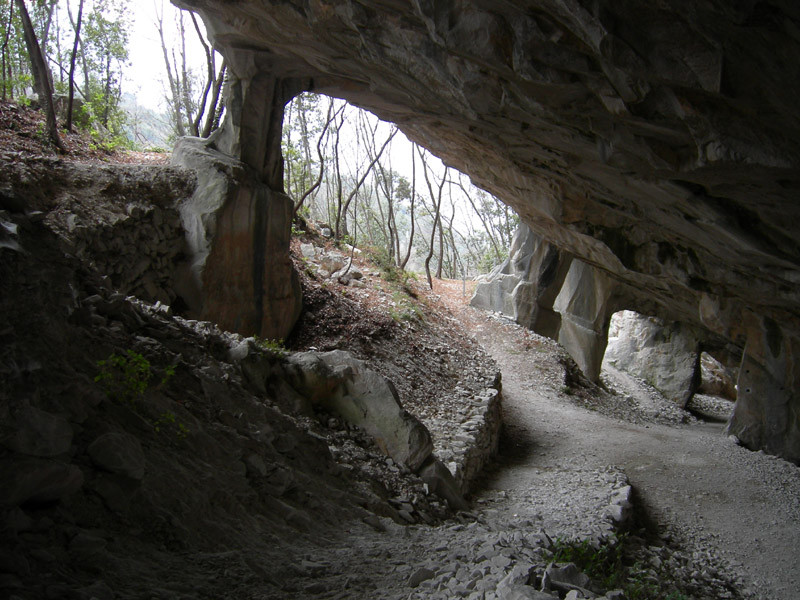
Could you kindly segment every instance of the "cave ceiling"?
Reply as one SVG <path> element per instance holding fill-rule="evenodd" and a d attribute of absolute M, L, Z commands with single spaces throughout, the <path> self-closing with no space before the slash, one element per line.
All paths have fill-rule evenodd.
<path fill-rule="evenodd" d="M 700 323 L 703 306 L 731 318 L 717 319 L 716 326 L 734 340 L 737 317 L 743 310 L 771 316 L 792 331 L 800 328 L 800 114 L 800 4 L 792 1 L 662 0 L 546 0 L 536 1 L 174 0 L 177 5 L 197 11 L 204 19 L 214 46 L 230 59 L 235 75 L 243 80 L 258 70 L 282 78 L 307 78 L 309 90 L 340 97 L 397 124 L 406 134 L 515 208 L 535 232 L 581 259 L 608 272 L 628 290 L 629 307 Z"/>

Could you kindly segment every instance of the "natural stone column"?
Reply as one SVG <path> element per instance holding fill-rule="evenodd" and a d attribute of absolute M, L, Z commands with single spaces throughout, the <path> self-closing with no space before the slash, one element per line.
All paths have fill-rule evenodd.
<path fill-rule="evenodd" d="M 560 290 L 569 268 L 571 257 L 531 231 L 527 225 L 521 224 L 514 236 L 508 258 L 488 275 L 485 281 L 479 283 L 471 302 L 471 306 L 499 312 L 541 335 L 556 339 L 560 323 L 560 315 L 551 308 Z"/>
<path fill-rule="evenodd" d="M 747 342 L 739 373 L 737 399 L 733 415 L 728 425 L 727 433 L 736 435 L 743 445 L 752 449 L 762 449 L 770 453 L 782 456 L 796 463 L 800 463 L 800 338 L 784 329 L 771 318 L 757 316 L 751 313 L 745 316 L 745 327 L 747 331 Z"/>
<path fill-rule="evenodd" d="M 262 69 L 268 62 L 263 54 L 250 51 L 232 51 L 227 56 L 230 66 L 230 79 L 226 94 L 226 119 L 221 129 L 208 140 L 188 138 L 178 141 L 172 162 L 195 169 L 198 174 L 198 188 L 192 199 L 180 208 L 192 257 L 180 283 L 180 291 L 194 315 L 216 322 L 222 328 L 249 335 L 254 334 L 270 339 L 284 338 L 291 330 L 299 315 L 302 301 L 299 280 L 289 257 L 292 210 L 292 202 L 283 190 L 283 160 L 280 147 L 284 104 L 308 85 L 305 81 L 275 78 Z"/>
<path fill-rule="evenodd" d="M 579 260 L 573 260 L 563 286 L 553 306 L 561 315 L 561 325 L 557 339 L 577 363 L 586 377 L 593 381 L 597 381 L 600 375 L 603 356 L 606 348 L 608 327 L 612 310 L 611 301 L 615 285 L 613 281 L 603 272 Z"/>

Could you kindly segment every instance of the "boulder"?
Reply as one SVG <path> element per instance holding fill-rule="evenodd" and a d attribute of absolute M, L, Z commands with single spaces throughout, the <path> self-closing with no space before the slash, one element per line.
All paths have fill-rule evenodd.
<path fill-rule="evenodd" d="M 46 459 L 16 459 L 11 458 L 0 461 L 0 505 L 20 505 L 28 502 L 39 503 L 45 503 L 59 500 L 74 493 L 81 488 L 85 479 L 80 469 L 76 466 Z"/>
<path fill-rule="evenodd" d="M 135 480 L 140 480 L 144 477 L 145 465 L 145 457 L 138 439 L 129 434 L 118 432 L 109 432 L 98 437 L 87 447 L 87 452 L 94 464 L 98 467 L 109 472 L 126 476 Z"/>
<path fill-rule="evenodd" d="M 430 491 L 447 500 L 452 508 L 459 510 L 466 510 L 469 506 L 460 491 L 459 485 L 445 465 L 436 457 L 430 456 L 417 472 L 420 478 L 427 484 Z"/>
<path fill-rule="evenodd" d="M 390 381 L 345 351 L 333 351 L 321 354 L 301 353 L 291 356 L 286 363 L 285 371 L 287 380 L 297 393 L 339 415 L 349 422 L 362 428 L 372 436 L 378 446 L 396 462 L 415 472 L 431 454 L 433 446 L 429 432 L 418 420 L 402 408 L 396 390 Z"/>
<path fill-rule="evenodd" d="M 684 408 L 697 389 L 700 381 L 700 351 L 698 341 L 691 328 L 679 323 L 668 323 L 656 318 L 643 316 L 631 311 L 621 311 L 612 318 L 604 361 L 618 369 L 645 380 L 658 390 L 669 400 Z"/>
<path fill-rule="evenodd" d="M 73 435 L 73 428 L 66 419 L 31 406 L 25 406 L 15 411 L 0 424 L 0 444 L 15 452 L 32 456 L 45 457 L 51 457 L 66 453 L 71 446 Z"/>

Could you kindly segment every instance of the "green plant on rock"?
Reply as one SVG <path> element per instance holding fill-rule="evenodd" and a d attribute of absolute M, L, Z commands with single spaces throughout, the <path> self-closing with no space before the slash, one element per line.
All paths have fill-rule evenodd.
<path fill-rule="evenodd" d="M 289 354 L 285 347 L 283 339 L 276 340 L 274 339 L 264 339 L 254 335 L 254 339 L 259 348 L 280 358 L 284 358 Z"/>
<path fill-rule="evenodd" d="M 646 566 L 637 561 L 630 565 L 630 559 L 636 549 L 625 533 L 612 540 L 603 540 L 599 542 L 588 540 L 579 541 L 559 539 L 555 541 L 552 549 L 554 562 L 559 563 L 572 562 L 590 578 L 595 586 L 604 590 L 621 589 L 628 600 L 687 600 L 687 597 L 670 584 L 667 576 L 663 581 L 655 579 Z"/>
<path fill-rule="evenodd" d="M 575 564 L 594 582 L 606 589 L 619 589 L 624 578 L 622 550 L 623 543 L 612 544 L 608 542 L 597 544 L 590 540 L 568 541 L 559 538 L 554 544 L 553 562 L 570 562 Z"/>
<path fill-rule="evenodd" d="M 112 353 L 107 359 L 96 361 L 99 371 L 93 380 L 101 385 L 108 398 L 113 401 L 130 405 L 138 413 L 142 411 L 141 399 L 151 386 L 155 373 L 151 364 L 143 355 L 132 350 L 128 350 L 123 354 Z M 188 433 L 188 429 L 178 421 L 172 412 L 164 412 L 152 424 L 155 431 L 159 432 L 167 428 L 174 430 L 177 437 L 182 440 Z M 169 365 L 163 369 L 163 373 L 156 387 L 164 387 L 176 373 L 176 365 Z"/>
<path fill-rule="evenodd" d="M 158 433 L 166 433 L 173 432 L 175 436 L 178 440 L 183 440 L 188 436 L 189 430 L 182 422 L 178 421 L 174 413 L 165 410 L 153 424 L 154 430 Z"/>
<path fill-rule="evenodd" d="M 120 402 L 135 404 L 146 392 L 153 374 L 150 362 L 139 353 L 128 349 L 125 354 L 112 354 L 106 359 L 97 361 L 99 372 L 93 380 L 101 385 L 109 399 Z"/>

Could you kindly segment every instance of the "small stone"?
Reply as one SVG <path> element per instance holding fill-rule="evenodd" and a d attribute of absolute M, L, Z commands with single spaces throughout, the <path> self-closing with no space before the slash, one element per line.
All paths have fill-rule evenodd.
<path fill-rule="evenodd" d="M 426 567 L 421 567 L 414 572 L 409 578 L 407 583 L 409 587 L 413 587 L 414 588 L 418 586 L 423 582 L 433 578 L 435 575 L 434 571 Z"/>

